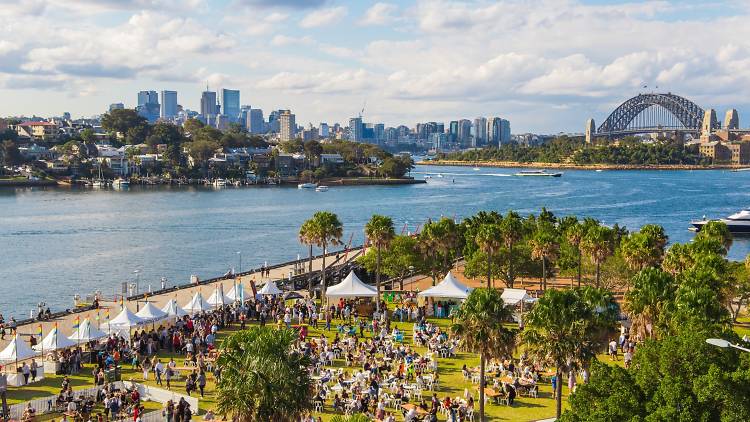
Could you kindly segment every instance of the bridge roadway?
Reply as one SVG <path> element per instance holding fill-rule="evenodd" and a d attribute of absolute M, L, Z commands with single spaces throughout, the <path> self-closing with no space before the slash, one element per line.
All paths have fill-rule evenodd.
<path fill-rule="evenodd" d="M 219 277 L 219 278 L 202 281 L 198 284 L 188 284 L 169 288 L 164 291 L 155 291 L 148 295 L 148 301 L 161 309 L 170 299 L 175 299 L 180 306 L 187 304 L 196 292 L 200 292 L 207 301 L 218 285 L 222 284 L 225 294 L 231 289 L 234 283 L 234 277 Z M 93 325 L 97 326 L 96 316 L 99 315 L 99 325 L 106 333 L 106 312 L 109 308 L 111 318 L 115 318 L 121 311 L 119 300 L 101 301 L 99 310 L 90 310 L 53 315 L 53 320 L 41 322 L 43 329 L 44 337 L 57 324 L 62 334 L 68 336 L 72 334 L 75 317 L 80 316 L 81 323 L 86 318 L 90 319 Z M 279 281 L 288 279 L 290 271 L 294 272 L 295 267 L 301 262 L 305 269 L 297 274 L 296 279 L 305 278 L 308 273 L 309 260 L 303 259 L 269 266 L 269 277 L 261 277 L 259 268 L 241 273 L 240 279 L 248 295 L 253 294 L 249 282 L 254 281 L 258 290 L 269 280 Z M 355 247 L 346 252 L 342 251 L 330 252 L 326 258 L 326 264 L 329 268 L 333 262 L 337 268 L 353 261 L 361 251 L 361 247 Z M 38 335 L 39 321 L 19 321 L 18 332 L 26 342 L 31 335 Z M 143 304 L 145 299 L 144 294 L 126 298 L 125 305 L 134 312 Z M 322 267 L 322 257 L 318 256 L 313 259 L 313 273 L 319 272 Z M 9 343 L 12 336 L 6 335 L 4 340 L 0 340 L 0 351 Z M 327 280 L 332 280 L 327 276 Z"/>

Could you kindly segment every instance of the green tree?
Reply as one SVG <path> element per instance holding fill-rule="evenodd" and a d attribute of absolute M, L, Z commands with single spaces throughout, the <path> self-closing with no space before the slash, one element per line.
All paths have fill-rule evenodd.
<path fill-rule="evenodd" d="M 555 230 L 551 223 L 542 221 L 539 224 L 532 238 L 529 242 L 531 249 L 531 255 L 533 259 L 541 260 L 542 264 L 542 282 L 543 290 L 547 290 L 547 263 L 555 260 L 559 251 L 559 244 Z"/>
<path fill-rule="evenodd" d="M 566 238 L 569 244 L 574 248 L 576 252 L 577 264 L 577 282 L 579 288 L 581 285 L 581 276 L 582 260 L 581 243 L 585 234 L 585 229 L 583 225 L 577 222 L 576 223 L 568 227 L 565 233 Z"/>
<path fill-rule="evenodd" d="M 480 378 L 479 393 L 480 421 L 484 421 L 485 364 L 488 359 L 511 357 L 515 348 L 515 342 L 516 332 L 505 327 L 503 323 L 510 321 L 512 316 L 510 308 L 506 307 L 498 290 L 492 289 L 477 288 L 472 291 L 456 313 L 451 330 L 454 335 L 458 336 L 461 347 L 469 352 L 478 353 L 480 357 Z"/>
<path fill-rule="evenodd" d="M 478 246 L 480 251 L 486 255 L 487 259 L 486 263 L 487 267 L 487 288 L 489 289 L 493 288 L 492 279 L 492 266 L 493 258 L 499 251 L 502 246 L 502 239 L 501 241 L 502 232 L 500 228 L 497 224 L 484 224 L 480 226 L 475 238 L 475 241 Z"/>
<path fill-rule="evenodd" d="M 523 239 L 523 224 L 519 215 L 512 211 L 508 211 L 505 217 L 503 217 L 500 227 L 502 234 L 502 238 L 505 246 L 508 250 L 508 270 L 506 280 L 507 287 L 513 288 L 515 277 L 513 263 L 514 265 L 514 246 Z"/>
<path fill-rule="evenodd" d="M 239 331 L 226 338 L 222 343 L 217 364 L 222 370 L 222 376 L 217 385 L 216 404 L 218 412 L 244 422 L 286 421 L 290 422 L 298 420 L 303 413 L 311 409 L 312 405 L 310 390 L 312 385 L 307 367 L 310 363 L 308 358 L 292 349 L 298 337 L 296 331 L 285 329 L 278 330 L 268 327 L 252 327 L 247 330 Z"/>
<path fill-rule="evenodd" d="M 376 283 L 377 295 L 376 310 L 380 312 L 381 276 L 381 259 L 383 249 L 387 249 L 395 236 L 395 231 L 391 217 L 374 214 L 365 226 L 365 234 L 367 238 L 373 245 L 376 249 L 377 258 L 376 259 Z"/>
<path fill-rule="evenodd" d="M 731 248 L 733 241 L 733 237 L 726 223 L 719 221 L 710 221 L 702 227 L 695 239 L 715 239 L 721 242 L 721 243 L 727 251 Z"/>
<path fill-rule="evenodd" d="M 418 248 L 418 240 L 412 236 L 402 235 L 395 236 L 388 249 L 383 252 L 381 266 L 381 271 L 390 277 L 399 279 L 400 283 L 400 290 L 404 289 L 403 281 L 404 277 L 415 271 L 418 272 L 424 267 Z M 367 271 L 372 272 L 376 271 L 377 251 L 370 248 L 366 254 L 358 259 L 359 263 L 364 266 Z"/>
<path fill-rule="evenodd" d="M 307 220 L 301 225 L 298 236 L 300 243 L 309 246 L 309 253 L 308 284 L 308 291 L 311 298 L 313 294 L 313 247 L 316 243 L 319 237 L 318 234 L 318 228 L 316 225 L 316 220 L 311 218 Z"/>
<path fill-rule="evenodd" d="M 199 119 L 191 118 L 186 120 L 183 124 L 183 130 L 185 131 L 186 135 L 192 138 L 193 135 L 198 132 L 201 128 L 205 126 Z"/>
<path fill-rule="evenodd" d="M 587 287 L 564 290 L 550 290 L 545 293 L 526 316 L 526 326 L 522 336 L 522 342 L 526 347 L 527 352 L 539 361 L 555 366 L 557 379 L 556 406 L 556 418 L 560 417 L 562 406 L 562 385 L 563 373 L 578 367 L 586 367 L 606 340 L 601 333 L 613 327 L 617 314 L 617 307 L 611 294 L 607 291 L 586 286 Z"/>
<path fill-rule="evenodd" d="M 314 212 L 312 219 L 316 228 L 314 238 L 316 246 L 320 247 L 323 250 L 321 273 L 322 296 L 325 304 L 327 303 L 326 294 L 326 256 L 329 246 L 333 246 L 340 245 L 343 234 L 343 227 L 336 214 L 325 211 Z"/>
<path fill-rule="evenodd" d="M 672 275 L 658 268 L 645 268 L 635 275 L 631 281 L 631 289 L 625 293 L 624 310 L 629 316 L 632 323 L 631 332 L 639 334 L 643 338 L 659 338 L 668 328 L 667 316 L 673 309 L 677 286 L 676 281 Z"/>
<path fill-rule="evenodd" d="M 0 143 L 0 162 L 5 166 L 14 166 L 20 164 L 22 161 L 22 157 L 19 149 L 15 142 L 9 140 L 5 140 Z"/>
<path fill-rule="evenodd" d="M 133 109 L 115 109 L 103 115 L 101 121 L 102 127 L 107 131 L 113 133 L 120 133 L 127 136 L 129 130 L 134 128 L 147 126 L 148 122 Z"/>
<path fill-rule="evenodd" d="M 597 225 L 588 228 L 582 242 L 582 248 L 589 256 L 596 266 L 595 277 L 596 287 L 600 286 L 601 265 L 607 257 L 611 256 L 613 252 L 613 248 L 612 229 L 601 225 Z"/>

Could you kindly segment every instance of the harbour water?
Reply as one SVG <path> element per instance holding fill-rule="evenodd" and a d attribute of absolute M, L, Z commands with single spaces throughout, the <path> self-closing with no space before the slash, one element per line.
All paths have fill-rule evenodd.
<path fill-rule="evenodd" d="M 43 300 L 53 309 L 71 308 L 74 294 L 100 290 L 108 295 L 120 289 L 121 283 L 139 281 L 142 290 L 160 285 L 160 277 L 166 277 L 169 284 L 188 282 L 191 273 L 203 278 L 220 275 L 242 263 L 242 269 L 289 260 L 308 253 L 296 238 L 299 225 L 317 210 L 329 210 L 338 214 L 345 227 L 344 242 L 361 243 L 363 226 L 374 212 L 392 216 L 399 232 L 406 226 L 411 232 L 428 219 L 443 215 L 460 219 L 481 210 L 516 210 L 523 214 L 536 213 L 544 206 L 558 215 L 592 216 L 608 224 L 617 223 L 633 230 L 646 223 L 662 224 L 673 242 L 687 242 L 694 236 L 687 229 L 692 218 L 725 216 L 750 205 L 750 172 L 708 171 L 565 171 L 561 178 L 511 176 L 518 169 L 418 166 L 411 175 L 420 178 L 431 175 L 427 184 L 399 186 L 333 187 L 325 193 L 286 187 L 209 188 L 187 187 L 133 187 L 126 191 L 54 188 L 0 189 L 0 314 L 24 317 Z M 742 260 L 750 250 L 750 242 L 737 238 L 729 257 Z"/>

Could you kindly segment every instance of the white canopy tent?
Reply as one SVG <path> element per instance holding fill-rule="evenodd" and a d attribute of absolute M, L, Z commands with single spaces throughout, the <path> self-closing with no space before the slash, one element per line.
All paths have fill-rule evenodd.
<path fill-rule="evenodd" d="M 366 284 L 359 279 L 352 270 L 343 281 L 338 284 L 330 287 L 326 291 L 326 297 L 377 297 L 377 292 L 375 288 Z"/>
<path fill-rule="evenodd" d="M 188 315 L 188 313 L 180 307 L 175 299 L 170 299 L 167 303 L 161 310 L 169 317 L 174 317 L 179 318 Z"/>
<path fill-rule="evenodd" d="M 34 351 L 17 333 L 3 351 L 0 352 L 0 362 L 4 362 L 6 363 L 19 361 L 31 358 L 37 356 L 38 352 Z"/>
<path fill-rule="evenodd" d="M 268 281 L 258 292 L 259 295 L 279 295 L 284 294 L 282 293 L 284 292 L 279 289 L 274 281 Z"/>
<path fill-rule="evenodd" d="M 90 321 L 87 317 L 80 325 L 78 329 L 69 337 L 70 340 L 79 343 L 83 343 L 103 338 L 107 336 L 107 334 L 92 326 Z"/>
<path fill-rule="evenodd" d="M 54 327 L 46 336 L 41 343 L 34 346 L 33 349 L 39 352 L 45 353 L 45 352 L 69 348 L 77 345 L 77 343 L 62 335 L 57 327 Z"/>
<path fill-rule="evenodd" d="M 108 322 L 108 329 L 109 333 L 121 336 L 126 339 L 130 339 L 130 330 L 134 327 L 150 322 L 136 315 L 126 307 L 123 307 L 123 310 L 115 318 Z"/>
<path fill-rule="evenodd" d="M 154 305 L 150 302 L 146 302 L 146 303 L 135 315 L 141 318 L 146 321 L 151 322 L 155 322 L 164 319 L 168 317 L 167 313 L 159 309 Z"/>
<path fill-rule="evenodd" d="M 184 306 L 183 305 L 183 310 L 190 314 L 202 312 L 211 310 L 211 305 L 206 302 L 203 298 L 202 294 L 200 292 L 196 292 L 190 302 Z"/>
<path fill-rule="evenodd" d="M 451 272 L 448 272 L 444 279 L 438 284 L 419 293 L 418 296 L 426 298 L 430 297 L 435 298 L 462 299 L 466 299 L 471 291 L 472 289 L 462 284 L 455 278 Z"/>
<path fill-rule="evenodd" d="M 506 305 L 513 306 L 517 305 L 521 301 L 527 302 L 531 302 L 535 299 L 528 295 L 527 291 L 524 289 L 519 289 L 505 288 L 501 296 L 501 297 Z"/>
<path fill-rule="evenodd" d="M 220 282 L 216 287 L 214 291 L 207 301 L 210 306 L 216 307 L 220 307 L 229 304 L 233 301 L 223 294 L 223 286 Z"/>
<path fill-rule="evenodd" d="M 246 296 L 247 291 L 244 288 L 243 284 L 241 283 L 235 283 L 229 291 L 227 292 L 226 297 L 233 301 L 243 301 Z"/>

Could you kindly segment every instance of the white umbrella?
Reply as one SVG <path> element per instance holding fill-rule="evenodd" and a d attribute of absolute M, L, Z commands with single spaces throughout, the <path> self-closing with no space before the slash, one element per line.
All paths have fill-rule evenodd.
<path fill-rule="evenodd" d="M 38 352 L 34 351 L 17 333 L 8 345 L 7 345 L 5 349 L 0 352 L 0 361 L 5 362 L 11 362 L 28 359 L 38 355 Z"/>
<path fill-rule="evenodd" d="M 146 302 L 146 303 L 135 315 L 147 321 L 154 322 L 165 318 L 169 315 L 167 313 L 159 309 L 150 302 Z"/>
<path fill-rule="evenodd" d="M 40 344 L 33 346 L 33 349 L 39 352 L 43 352 L 69 348 L 77 345 L 77 343 L 60 334 L 58 327 L 54 327 L 47 335 Z"/>
<path fill-rule="evenodd" d="M 207 311 L 211 310 L 211 306 L 204 300 L 200 292 L 196 292 L 196 293 L 193 297 L 189 303 L 183 306 L 183 310 L 189 313 L 195 313 Z"/>
<path fill-rule="evenodd" d="M 216 307 L 220 307 L 232 302 L 232 300 L 226 297 L 223 292 L 223 286 L 220 282 L 217 286 L 212 294 L 207 301 L 209 305 Z"/>
<path fill-rule="evenodd" d="M 177 317 L 177 318 L 188 315 L 187 312 L 180 307 L 175 299 L 171 299 L 161 310 L 165 313 L 170 317 Z"/>
<path fill-rule="evenodd" d="M 93 327 L 89 319 L 87 317 L 80 325 L 78 329 L 69 337 L 69 339 L 78 343 L 83 342 L 87 342 L 103 338 L 107 336 L 106 334 L 95 327 Z"/>
<path fill-rule="evenodd" d="M 258 293 L 258 294 L 263 295 L 279 295 L 283 293 L 277 286 L 275 282 L 271 281 L 268 281 Z"/>

